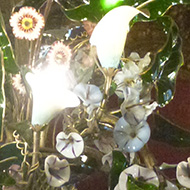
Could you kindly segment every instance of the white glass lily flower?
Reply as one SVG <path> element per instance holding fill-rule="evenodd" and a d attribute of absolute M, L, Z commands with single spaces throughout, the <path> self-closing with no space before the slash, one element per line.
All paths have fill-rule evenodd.
<path fill-rule="evenodd" d="M 37 71 L 33 73 L 27 73 L 25 77 L 31 88 L 32 89 L 33 99 L 32 124 L 34 125 L 39 124 L 37 125 L 42 125 L 49 122 L 57 114 L 65 108 L 70 107 L 74 107 L 78 106 L 80 103 L 78 97 L 68 88 L 73 86 L 73 84 L 72 77 L 68 76 L 70 71 L 66 70 L 65 71 L 63 66 L 48 66 L 48 67 L 41 71 Z"/>
<path fill-rule="evenodd" d="M 177 166 L 176 175 L 178 182 L 182 185 L 187 188 L 190 188 L 190 156 L 187 160 L 188 162 L 183 161 L 178 164 Z"/>
<path fill-rule="evenodd" d="M 142 180 L 148 183 L 153 184 L 158 187 L 159 185 L 159 181 L 157 176 L 155 172 L 151 169 L 145 168 L 135 164 L 127 168 L 120 174 L 119 181 L 114 190 L 127 190 L 127 184 L 126 186 L 128 179 L 128 175 L 132 175 L 135 178 L 144 179 Z"/>
<path fill-rule="evenodd" d="M 119 146 L 119 148 L 126 152 L 136 152 L 140 150 L 148 141 L 150 137 L 150 129 L 148 123 L 145 121 L 144 120 L 141 122 L 136 126 L 130 125 L 122 116 L 116 123 L 114 130 L 114 138 L 116 142 Z"/>
<path fill-rule="evenodd" d="M 103 68 L 117 68 L 123 51 L 127 35 L 129 31 L 129 23 L 133 18 L 133 17 L 142 12 L 135 8 L 130 6 L 122 6 L 115 8 L 108 12 L 99 22 L 94 29 L 90 39 L 90 42 L 92 46 L 96 46 L 97 52 L 98 57 Z"/>
<path fill-rule="evenodd" d="M 74 132 L 72 132 L 68 135 L 67 135 L 63 132 L 61 132 L 57 135 L 56 140 L 56 147 L 57 151 L 58 151 L 64 156 L 71 159 L 75 158 L 81 155 L 84 149 L 84 142 L 82 137 L 78 134 Z"/>
<path fill-rule="evenodd" d="M 70 167 L 68 161 L 64 159 L 62 160 L 60 160 L 57 156 L 53 155 L 49 155 L 45 160 L 45 172 L 47 179 L 47 181 L 49 185 L 55 187 L 59 187 L 63 185 L 65 183 L 69 181 L 70 175 Z"/>

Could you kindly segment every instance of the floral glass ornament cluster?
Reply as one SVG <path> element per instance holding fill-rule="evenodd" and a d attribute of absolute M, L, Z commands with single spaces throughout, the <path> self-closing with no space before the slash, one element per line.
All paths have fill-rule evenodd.
<path fill-rule="evenodd" d="M 71 21 L 78 9 L 67 9 L 58 1 L 47 0 L 38 10 L 29 6 L 21 6 L 17 12 L 12 13 L 9 22 L 16 40 L 24 42 L 28 47 L 28 63 L 16 63 L 18 71 L 10 75 L 12 83 L 14 97 L 17 101 L 13 107 L 16 111 L 11 115 L 18 124 L 14 128 L 11 138 L 15 140 L 12 146 L 21 152 L 20 163 L 16 172 L 19 176 L 19 180 L 15 178 L 15 184 L 11 185 L 23 189 L 77 189 L 77 184 L 83 177 L 82 172 L 86 170 L 92 172 L 96 170 L 104 171 L 110 178 L 109 189 L 120 190 L 129 189 L 158 189 L 175 190 L 182 187 L 190 188 L 189 171 L 189 162 L 182 162 L 177 165 L 176 177 L 179 184 L 174 183 L 163 176 L 154 162 L 151 154 L 143 154 L 143 151 L 149 151 L 147 144 L 151 136 L 151 129 L 147 120 L 154 110 L 161 105 L 160 101 L 152 96 L 153 87 L 159 88 L 159 83 L 163 73 L 170 79 L 172 72 L 174 76 L 183 61 L 180 46 L 173 30 L 175 24 L 167 18 L 157 21 L 166 27 L 165 34 L 172 34 L 168 38 L 165 46 L 155 56 L 148 52 L 142 57 L 135 51 L 126 57 L 124 48 L 126 43 L 127 35 L 130 30 L 131 22 L 135 22 L 134 17 L 144 20 L 151 19 L 151 15 L 145 14 L 142 9 L 154 1 L 144 1 L 139 5 L 130 6 L 126 3 L 121 5 L 116 3 L 110 10 L 100 8 L 101 19 L 98 11 L 94 18 L 99 18 L 96 22 L 87 14 L 85 18 L 80 18 L 84 31 L 81 36 L 77 34 L 74 38 L 68 37 L 68 33 L 61 39 L 54 39 L 49 42 L 43 42 L 45 27 L 49 12 L 53 3 L 59 5 Z M 164 68 L 169 64 L 174 51 L 178 52 L 179 58 L 176 68 L 172 68 L 170 73 L 165 72 Z M 89 6 L 96 6 L 93 0 L 86 2 L 77 8 L 84 8 L 88 10 Z M 109 105 L 114 104 L 117 100 L 116 110 L 109 109 Z M 29 135 L 20 130 L 24 125 Z M 90 165 L 91 160 L 95 160 L 95 164 Z M 0 49 L 1 56 L 5 53 Z M 6 183 L 2 187 L 6 189 Z M 16 166 L 12 165 L 9 170 Z M 160 65 L 155 64 L 160 61 Z"/>

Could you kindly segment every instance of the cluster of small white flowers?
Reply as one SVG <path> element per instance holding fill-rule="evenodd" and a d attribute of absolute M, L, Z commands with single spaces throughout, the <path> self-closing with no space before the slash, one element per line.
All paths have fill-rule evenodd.
<path fill-rule="evenodd" d="M 150 98 L 150 92 L 143 94 L 143 85 L 142 80 L 140 76 L 146 67 L 147 68 L 151 61 L 150 57 L 150 53 L 148 53 L 141 59 L 137 53 L 130 53 L 132 54 L 128 57 L 128 61 L 124 65 L 121 71 L 120 71 L 115 75 L 114 80 L 117 85 L 116 94 L 121 98 L 125 98 L 121 106 L 121 112 L 123 117 L 119 119 L 115 126 L 114 133 L 114 137 L 116 142 L 119 146 L 119 148 L 125 152 L 135 152 L 140 150 L 148 141 L 150 137 L 150 129 L 148 124 L 146 121 L 147 118 L 157 106 L 157 102 L 150 103 L 151 99 Z"/>

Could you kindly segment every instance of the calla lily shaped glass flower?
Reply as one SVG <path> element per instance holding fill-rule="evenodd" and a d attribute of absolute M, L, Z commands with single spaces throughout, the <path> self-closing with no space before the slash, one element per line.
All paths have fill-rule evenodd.
<path fill-rule="evenodd" d="M 117 122 L 114 129 L 114 138 L 116 142 L 119 146 L 119 148 L 126 152 L 136 152 L 140 150 L 148 141 L 150 137 L 150 129 L 148 123 L 145 121 L 140 122 L 137 126 L 130 125 L 128 122 L 127 123 L 123 117 L 121 117 Z"/>
<path fill-rule="evenodd" d="M 156 174 L 153 170 L 139 166 L 139 165 L 134 164 L 126 169 L 120 174 L 119 181 L 117 185 L 114 189 L 115 190 L 126 190 L 128 189 L 126 184 L 127 184 L 128 179 L 128 175 L 132 175 L 135 178 L 143 179 L 144 181 L 148 183 L 153 184 L 158 187 L 159 186 L 159 182 L 158 178 Z"/>
<path fill-rule="evenodd" d="M 69 181 L 70 175 L 70 167 L 68 161 L 64 159 L 62 160 L 60 160 L 57 156 L 53 155 L 49 155 L 45 160 L 45 172 L 47 177 L 47 181 L 49 185 L 55 187 L 59 187 L 63 185 L 65 183 Z"/>
<path fill-rule="evenodd" d="M 183 162 L 181 162 L 177 165 L 176 176 L 179 183 L 185 187 L 190 188 L 190 156 L 187 161 L 189 162 L 181 161 Z"/>
<path fill-rule="evenodd" d="M 69 86 L 72 86 L 73 81 L 68 76 L 68 69 L 64 70 L 64 67 L 60 66 L 56 66 L 52 65 L 54 66 L 50 66 L 45 69 L 41 71 L 37 71 L 34 73 L 27 73 L 26 75 L 26 79 L 30 86 L 32 90 L 33 98 L 32 125 L 42 125 L 49 122 L 57 114 L 65 108 L 70 107 L 74 107 L 79 106 L 80 102 L 77 96 L 70 90 L 69 91 Z"/>
<path fill-rule="evenodd" d="M 123 51 L 128 31 L 129 31 L 129 23 L 133 18 L 133 17 L 142 12 L 135 8 L 130 6 L 121 6 L 116 8 L 115 8 L 108 12 L 99 22 L 96 26 L 91 36 L 90 41 L 90 42 L 92 46 L 96 46 L 97 52 L 98 57 L 103 68 L 117 68 Z"/>
<path fill-rule="evenodd" d="M 74 132 L 72 132 L 68 135 L 63 132 L 61 132 L 57 135 L 56 140 L 56 148 L 61 154 L 67 158 L 68 158 L 72 159 L 77 157 L 81 155 L 83 151 L 84 147 L 84 142 L 82 137 L 78 134 Z"/>

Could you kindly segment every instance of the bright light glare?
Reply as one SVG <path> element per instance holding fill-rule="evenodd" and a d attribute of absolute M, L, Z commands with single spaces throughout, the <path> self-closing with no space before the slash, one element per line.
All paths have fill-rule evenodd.
<path fill-rule="evenodd" d="M 42 125 L 49 122 L 54 116 L 62 110 L 67 107 L 74 107 L 78 106 L 80 102 L 78 98 L 74 93 L 69 90 L 68 90 L 71 82 L 69 78 L 67 76 L 68 70 L 64 70 L 64 68 L 60 66 L 50 66 L 44 70 L 40 71 L 37 71 L 35 74 L 31 73 L 27 73 L 26 75 L 26 79 L 31 87 L 33 95 L 33 102 L 32 123 L 33 125 L 37 124 Z"/>
<path fill-rule="evenodd" d="M 104 9 L 110 8 L 114 6 L 119 2 L 124 1 L 122 0 L 103 0 L 102 3 L 103 8 L 106 8 Z"/>

